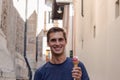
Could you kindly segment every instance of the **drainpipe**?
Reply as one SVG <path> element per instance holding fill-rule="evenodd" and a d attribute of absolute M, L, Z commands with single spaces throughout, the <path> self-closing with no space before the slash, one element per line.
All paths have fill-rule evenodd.
<path fill-rule="evenodd" d="M 24 57 L 26 64 L 28 68 L 28 72 L 29 80 L 32 80 L 32 73 L 30 65 L 26 56 L 26 46 L 27 42 L 26 44 L 27 38 L 27 5 L 28 1 L 26 0 L 26 4 L 25 13 L 25 20 L 26 18 L 25 24 L 24 37 Z"/>
<path fill-rule="evenodd" d="M 38 35 L 36 38 L 36 62 L 38 62 Z"/>

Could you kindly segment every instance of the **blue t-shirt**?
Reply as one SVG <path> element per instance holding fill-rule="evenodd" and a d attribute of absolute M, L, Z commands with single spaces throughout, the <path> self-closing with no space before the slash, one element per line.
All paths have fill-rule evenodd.
<path fill-rule="evenodd" d="M 42 68 L 37 69 L 34 76 L 34 80 L 74 80 L 72 77 L 72 75 L 73 63 L 71 58 L 67 58 L 66 61 L 60 64 L 53 64 L 49 62 L 48 62 L 41 67 Z M 80 67 L 81 67 L 82 71 L 82 75 L 81 80 L 89 80 L 89 77 L 85 68 L 84 64 L 81 62 L 77 65 Z"/>

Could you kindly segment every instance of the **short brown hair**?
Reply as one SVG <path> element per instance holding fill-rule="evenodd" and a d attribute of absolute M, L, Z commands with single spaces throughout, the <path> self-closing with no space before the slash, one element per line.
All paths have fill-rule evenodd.
<path fill-rule="evenodd" d="M 49 37 L 50 33 L 62 32 L 65 39 L 66 41 L 67 39 L 66 38 L 66 34 L 63 28 L 57 27 L 53 27 L 49 29 L 47 33 L 47 42 L 49 42 Z"/>

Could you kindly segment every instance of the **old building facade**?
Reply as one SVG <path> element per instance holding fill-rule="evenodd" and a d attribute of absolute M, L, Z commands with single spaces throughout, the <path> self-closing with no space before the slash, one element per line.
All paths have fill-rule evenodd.
<path fill-rule="evenodd" d="M 68 43 L 72 42 L 71 43 L 73 44 L 68 44 L 67 49 L 70 49 L 66 51 L 69 55 L 69 51 L 72 49 L 75 56 L 76 55 L 81 59 L 79 60 L 83 61 L 86 66 L 87 69 L 91 80 L 111 80 L 115 79 L 116 80 L 120 79 L 120 77 L 118 74 L 120 73 L 120 69 L 119 68 L 120 64 L 118 62 L 120 55 L 120 51 L 119 46 L 120 48 L 120 41 L 119 43 L 120 37 L 117 35 L 120 35 L 120 31 L 119 33 L 120 27 L 120 1 L 118 0 L 90 0 L 92 1 L 84 0 L 73 0 L 73 4 L 72 2 L 73 8 L 72 8 L 74 12 L 74 14 L 72 16 L 72 22 L 73 27 L 70 27 L 69 25 L 71 24 L 69 20 L 68 24 L 69 22 L 68 28 Z M 68 19 L 68 16 L 64 22 L 71 19 L 71 15 L 70 14 Z M 63 1 L 61 0 L 55 0 L 58 1 Z M 72 38 L 71 40 L 71 35 L 73 35 Z M 74 47 L 71 48 L 71 45 L 72 46 Z M 70 33 L 73 32 L 73 34 Z M 70 5 L 69 6 L 70 8 Z"/>
<path fill-rule="evenodd" d="M 13 4 L 13 1 L 11 0 L 1 0 L 0 3 L 0 16 L 1 14 L 0 19 L 0 41 L 1 39 L 0 45 L 3 45 L 1 46 L 0 47 L 0 74 L 1 74 L 0 76 L 0 80 L 28 80 L 29 78 L 28 74 L 29 74 L 28 68 L 24 58 L 24 35 L 25 25 L 25 21 L 21 17 L 19 13 L 16 9 Z M 30 36 L 34 36 L 34 42 L 35 41 L 36 41 L 36 31 L 34 28 L 34 34 Z M 36 24 L 36 13 L 35 16 L 32 17 L 35 17 L 35 19 L 31 19 L 31 23 L 32 22 L 35 24 Z M 29 26 L 33 25 L 31 26 L 35 28 L 36 28 L 36 25 L 31 24 L 29 21 Z M 35 55 L 35 52 L 36 48 L 34 47 L 35 49 L 33 50 Z M 33 47 L 34 46 L 37 44 L 35 42 L 34 43 Z M 29 39 L 32 40 L 33 40 L 33 39 Z"/>

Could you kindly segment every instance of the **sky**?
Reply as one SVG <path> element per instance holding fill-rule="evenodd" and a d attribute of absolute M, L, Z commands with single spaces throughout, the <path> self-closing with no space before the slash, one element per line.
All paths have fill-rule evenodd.
<path fill-rule="evenodd" d="M 26 5 L 26 1 L 28 2 L 27 5 L 28 9 L 27 7 L 27 18 L 31 15 L 33 11 L 37 9 L 37 0 L 14 0 L 13 1 L 15 7 L 18 11 L 20 15 L 23 19 L 24 21 L 25 19 L 25 13 Z"/>
<path fill-rule="evenodd" d="M 34 11 L 36 11 L 37 15 L 38 13 L 37 24 L 37 31 L 36 36 L 40 33 L 43 28 L 44 30 L 44 26 L 48 26 L 45 28 L 49 29 L 52 25 L 48 24 L 45 24 L 44 21 L 44 14 L 46 10 L 47 12 L 52 10 L 53 9 L 49 6 L 45 5 L 45 0 L 13 0 L 14 7 L 16 8 L 21 17 L 25 22 L 26 18 L 26 4 L 27 6 L 27 20 L 29 18 Z M 51 1 L 50 3 L 48 0 L 49 4 L 51 3 L 52 5 Z M 47 18 L 46 20 L 48 21 Z M 27 5 L 26 3 L 27 1 Z M 61 22 L 60 20 L 59 22 Z"/>
<path fill-rule="evenodd" d="M 25 13 L 26 9 L 26 1 L 27 3 L 27 20 L 33 12 L 35 10 L 38 15 L 38 19 L 37 22 L 38 20 L 37 25 L 37 34 L 35 35 L 38 35 L 43 28 L 44 26 L 44 11 L 51 8 L 48 8 L 50 7 L 45 6 L 45 0 L 13 0 L 14 7 L 16 8 L 21 17 L 25 22 L 26 18 L 26 15 L 25 17 L 26 11 Z"/>

